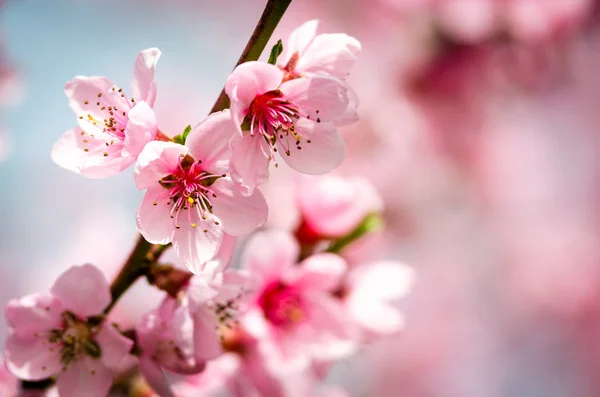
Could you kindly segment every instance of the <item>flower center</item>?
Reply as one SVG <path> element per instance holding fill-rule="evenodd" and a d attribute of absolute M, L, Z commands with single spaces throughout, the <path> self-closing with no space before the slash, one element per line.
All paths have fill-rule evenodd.
<path fill-rule="evenodd" d="M 280 282 L 276 282 L 267 286 L 259 298 L 259 304 L 262 309 L 266 319 L 274 325 L 280 327 L 288 328 L 302 322 L 306 319 L 306 312 L 303 307 L 303 301 L 301 296 L 297 290 Z"/>
<path fill-rule="evenodd" d="M 271 160 L 277 150 L 277 145 L 279 145 L 288 157 L 291 153 L 290 149 L 295 145 L 297 149 L 301 149 L 300 143 L 302 138 L 295 130 L 295 122 L 301 116 L 298 107 L 286 100 L 280 90 L 272 90 L 256 97 L 249 107 L 249 112 L 244 120 L 243 129 L 249 130 L 251 135 L 258 134 L 262 135 L 268 144 L 270 153 L 264 153 Z"/>
<path fill-rule="evenodd" d="M 51 330 L 47 336 L 47 342 L 44 344 L 50 344 L 49 350 L 54 353 L 55 349 L 60 349 L 60 354 L 61 362 L 64 367 L 82 355 L 87 355 L 93 358 L 101 358 L 101 350 L 99 345 L 94 339 L 97 329 L 92 325 L 85 321 L 81 320 L 71 312 L 62 312 L 63 328 Z"/>
<path fill-rule="evenodd" d="M 207 226 L 209 221 L 219 226 L 219 221 L 212 219 L 212 211 L 211 198 L 217 198 L 215 191 L 211 187 L 216 180 L 227 175 L 215 175 L 208 172 L 203 169 L 201 160 L 196 161 L 187 153 L 182 159 L 175 172 L 161 179 L 159 182 L 167 191 L 165 197 L 168 197 L 167 206 L 173 205 L 169 216 L 174 220 L 176 229 L 180 229 L 180 215 L 182 211 L 186 213 L 188 223 L 194 228 L 198 227 L 197 218 L 205 233 L 208 232 Z M 152 204 L 158 205 L 158 200 Z M 197 213 L 198 217 L 194 217 Z"/>

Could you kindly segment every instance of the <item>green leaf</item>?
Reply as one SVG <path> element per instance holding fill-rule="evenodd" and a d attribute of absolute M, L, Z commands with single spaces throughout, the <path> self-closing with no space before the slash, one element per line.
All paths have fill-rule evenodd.
<path fill-rule="evenodd" d="M 176 136 L 173 139 L 174 142 L 177 143 L 184 145 L 189 134 L 192 128 L 191 125 L 189 125 L 184 129 L 183 133 Z"/>
<path fill-rule="evenodd" d="M 271 64 L 275 65 L 277 61 L 278 56 L 282 53 L 283 49 L 282 39 L 279 39 L 276 44 L 272 47 L 268 61 L 269 64 Z"/>
<path fill-rule="evenodd" d="M 327 252 L 338 253 L 348 245 L 369 233 L 382 229 L 384 225 L 381 216 L 378 214 L 369 214 L 364 219 L 354 230 L 347 235 L 333 241 L 327 250 Z"/>

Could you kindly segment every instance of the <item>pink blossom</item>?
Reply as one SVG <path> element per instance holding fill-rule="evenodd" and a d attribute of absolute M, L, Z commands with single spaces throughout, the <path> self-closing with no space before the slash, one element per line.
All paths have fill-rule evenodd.
<path fill-rule="evenodd" d="M 185 146 L 169 142 L 150 142 L 142 152 L 136 164 L 134 173 L 137 188 L 147 190 L 137 214 L 137 222 L 140 233 L 150 242 L 160 244 L 172 242 L 177 256 L 194 272 L 199 272 L 202 266 L 216 255 L 226 234 L 236 236 L 247 234 L 264 223 L 269 208 L 259 190 L 247 197 L 243 188 L 228 176 L 230 152 L 228 142 L 234 131 L 228 110 L 210 115 L 190 132 Z"/>
<path fill-rule="evenodd" d="M 91 178 L 105 178 L 121 172 L 132 164 L 147 143 L 155 139 L 159 131 L 153 110 L 156 94 L 156 86 L 154 78 L 155 67 L 161 53 L 157 48 L 151 48 L 140 52 L 136 59 L 132 89 L 133 96 L 129 99 L 121 89 L 104 77 L 88 77 L 78 76 L 65 85 L 65 92 L 69 99 L 70 105 L 78 118 L 78 126 L 64 134 L 52 149 L 52 158 L 58 165 Z"/>
<path fill-rule="evenodd" d="M 221 341 L 218 331 L 223 327 L 233 327 L 237 322 L 238 312 L 244 303 L 251 284 L 250 279 L 244 272 L 228 271 L 224 273 L 209 273 L 191 278 L 187 287 L 179 293 L 177 299 L 168 296 L 160 307 L 144 315 L 137 329 L 138 340 L 142 353 L 140 360 L 140 367 L 151 386 L 162 396 L 172 395 L 169 385 L 161 368 L 180 374 L 193 374 L 203 371 L 207 361 L 215 358 L 222 354 Z"/>
<path fill-rule="evenodd" d="M 340 164 L 345 154 L 345 144 L 332 122 L 337 118 L 342 117 L 349 104 L 348 94 L 344 83 L 337 79 L 327 76 L 306 77 L 283 81 L 286 73 L 276 66 L 259 62 L 247 62 L 237 67 L 229 77 L 226 83 L 225 90 L 231 101 L 232 118 L 240 133 L 232 138 L 230 145 L 232 149 L 232 175 L 252 192 L 257 185 L 266 183 L 269 175 L 268 164 L 279 154 L 292 169 L 305 174 L 323 174 L 329 172 Z"/>
<path fill-rule="evenodd" d="M 357 333 L 345 311 L 341 302 L 333 297 L 332 293 L 339 287 L 346 268 L 344 260 L 336 255 L 324 253 L 311 256 L 298 264 L 299 246 L 289 233 L 272 231 L 257 234 L 249 241 L 243 256 L 242 263 L 254 275 L 259 278 L 261 287 L 257 291 L 250 308 L 240 320 L 245 331 L 258 340 L 269 339 L 280 350 L 287 363 L 295 362 L 299 365 L 308 365 L 311 359 L 330 360 L 346 357 L 355 350 Z"/>
<path fill-rule="evenodd" d="M 17 378 L 8 371 L 3 360 L 2 356 L 0 356 L 0 396 L 12 396 L 16 395 L 19 387 L 19 383 Z"/>
<path fill-rule="evenodd" d="M 6 308 L 6 317 L 11 331 L 5 345 L 7 365 L 12 373 L 21 379 L 34 381 L 56 376 L 59 395 L 64 397 L 85 395 L 102 397 L 106 396 L 112 383 L 111 369 L 129 352 L 132 346 L 132 341 L 120 334 L 116 328 L 102 319 L 101 313 L 111 300 L 109 287 L 100 270 L 91 265 L 73 266 L 58 278 L 49 293 L 29 295 L 17 300 L 10 301 Z"/>
<path fill-rule="evenodd" d="M 296 200 L 303 220 L 299 231 L 306 235 L 310 235 L 322 238 L 333 238 L 345 236 L 354 230 L 369 214 L 381 212 L 383 208 L 383 203 L 376 190 L 368 180 L 359 177 L 351 178 L 346 178 L 330 175 L 315 177 L 304 177 L 298 180 L 296 188 Z"/>
<path fill-rule="evenodd" d="M 369 333 L 378 335 L 396 332 L 402 328 L 404 320 L 399 308 L 395 307 L 394 303 L 408 294 L 412 288 L 414 277 L 414 271 L 409 267 L 399 262 L 387 261 L 383 261 L 360 266 L 352 270 L 348 276 L 343 289 L 344 299 L 347 309 L 352 317 L 361 328 Z"/>
<path fill-rule="evenodd" d="M 278 59 L 277 65 L 288 74 L 287 79 L 305 76 L 323 75 L 335 77 L 342 80 L 348 76 L 361 50 L 361 45 L 359 41 L 352 37 L 342 33 L 330 34 L 316 34 L 319 20 L 311 20 L 303 24 L 292 32 L 283 48 L 283 52 Z"/>

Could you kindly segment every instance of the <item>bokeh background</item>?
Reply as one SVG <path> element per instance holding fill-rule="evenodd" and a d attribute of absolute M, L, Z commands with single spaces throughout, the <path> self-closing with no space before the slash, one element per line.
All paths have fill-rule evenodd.
<path fill-rule="evenodd" d="M 335 368 L 330 379 L 343 384 L 353 397 L 600 397 L 600 43 L 600 20 L 594 0 L 294 0 L 273 39 L 283 37 L 305 20 L 320 18 L 322 32 L 344 32 L 359 38 L 364 50 L 349 80 L 361 98 L 361 122 L 344 130 L 349 155 L 337 173 L 369 177 L 384 197 L 387 229 L 346 253 L 351 261 L 360 261 L 363 255 L 395 258 L 412 264 L 419 278 L 411 297 L 404 302 L 407 323 L 403 333 L 373 345 Z M 63 92 L 63 84 L 76 75 L 105 75 L 121 86 L 129 88 L 135 56 L 142 49 L 157 46 L 164 52 L 157 71 L 158 95 L 156 110 L 162 131 L 175 135 L 206 116 L 262 11 L 263 1 L 204 0 L 3 0 L 0 15 L 0 301 L 50 287 L 55 277 L 72 264 L 92 262 L 112 276 L 134 242 L 135 210 L 141 198 L 128 171 L 108 180 L 89 180 L 59 168 L 49 160 L 52 144 L 76 123 Z M 290 227 L 290 172 L 281 169 L 265 190 L 271 203 L 270 227 Z M 158 296 L 141 282 L 126 298 L 117 314 L 131 322 Z M 6 335 L 6 324 L 0 319 L 0 339 Z"/>

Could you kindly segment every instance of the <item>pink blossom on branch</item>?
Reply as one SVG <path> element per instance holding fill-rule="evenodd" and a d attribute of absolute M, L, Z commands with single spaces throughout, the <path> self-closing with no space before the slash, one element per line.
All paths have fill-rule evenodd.
<path fill-rule="evenodd" d="M 88 77 L 78 76 L 65 85 L 65 93 L 69 99 L 69 103 L 78 118 L 78 126 L 64 134 L 52 149 L 52 158 L 58 165 L 91 178 L 105 178 L 121 172 L 132 164 L 147 143 L 155 139 L 159 131 L 153 108 L 156 96 L 156 86 L 154 75 L 156 64 L 161 54 L 157 48 L 141 51 L 136 60 L 132 88 L 133 97 L 128 98 L 121 88 L 116 86 L 104 77 Z"/>
<path fill-rule="evenodd" d="M 138 340 L 141 351 L 140 368 L 151 386 L 162 396 L 171 396 L 172 392 L 161 368 L 180 374 L 193 374 L 203 371 L 207 361 L 218 357 L 222 352 L 219 330 L 223 327 L 231 328 L 236 324 L 238 312 L 243 306 L 252 284 L 250 278 L 243 272 L 229 270 L 224 273 L 213 273 L 207 272 L 201 276 L 193 276 L 186 287 L 180 291 L 177 298 L 167 297 L 160 307 L 144 315 L 137 329 Z"/>
<path fill-rule="evenodd" d="M 337 167 L 345 156 L 345 143 L 332 122 L 343 115 L 349 104 L 348 94 L 344 83 L 336 78 L 325 76 L 304 77 L 283 81 L 286 73 L 276 66 L 259 62 L 247 62 L 237 67 L 229 77 L 226 83 L 225 90 L 231 101 L 231 110 L 232 118 L 240 134 L 231 138 L 233 177 L 244 185 L 252 192 L 256 186 L 265 183 L 268 179 L 269 173 L 268 168 L 269 162 L 279 156 L 293 169 L 303 174 L 324 174 Z"/>
<path fill-rule="evenodd" d="M 257 234 L 248 242 L 241 264 L 260 280 L 260 285 L 248 311 L 240 321 L 244 330 L 258 340 L 271 340 L 288 363 L 299 363 L 296 365 L 308 365 L 312 359 L 333 360 L 346 357 L 355 351 L 358 334 L 351 319 L 346 313 L 342 303 L 333 296 L 346 271 L 346 265 L 343 259 L 337 255 L 324 253 L 311 256 L 298 264 L 299 246 L 289 233 L 272 231 Z"/>
<path fill-rule="evenodd" d="M 5 346 L 7 366 L 12 373 L 21 379 L 34 381 L 56 376 L 59 395 L 63 397 L 94 396 L 101 397 L 106 396 L 113 380 L 111 369 L 129 352 L 132 346 L 132 341 L 120 334 L 116 328 L 99 317 L 110 302 L 111 297 L 109 287 L 100 270 L 91 265 L 73 266 L 58 278 L 49 293 L 30 295 L 8 303 L 5 314 L 10 330 Z"/>
<path fill-rule="evenodd" d="M 211 115 L 192 130 L 187 138 L 185 146 L 169 142 L 150 142 L 140 155 L 135 167 L 134 176 L 138 189 L 147 189 L 137 215 L 138 230 L 149 242 L 159 244 L 172 243 L 177 256 L 185 263 L 192 272 L 200 272 L 204 264 L 217 254 L 225 235 L 240 236 L 248 233 L 263 224 L 266 219 L 268 208 L 262 195 L 258 190 L 249 196 L 244 196 L 245 190 L 228 176 L 230 155 L 228 142 L 234 131 L 229 111 L 223 111 Z"/>

